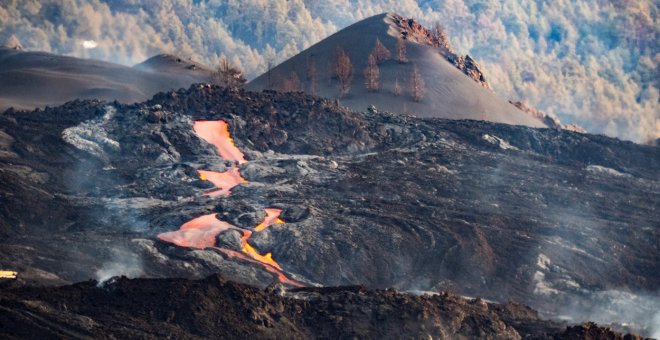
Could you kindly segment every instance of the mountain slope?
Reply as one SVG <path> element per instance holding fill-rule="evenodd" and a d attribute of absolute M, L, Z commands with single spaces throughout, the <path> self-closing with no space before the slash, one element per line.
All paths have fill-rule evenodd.
<path fill-rule="evenodd" d="M 281 64 L 250 82 L 246 87 L 251 90 L 279 89 L 293 71 L 301 81 L 301 90 L 311 93 L 311 83 L 308 79 L 307 65 L 315 64 L 317 71 L 317 94 L 324 97 L 336 98 L 338 94 L 337 81 L 331 78 L 330 70 L 333 66 L 336 48 L 341 47 L 347 52 L 353 65 L 353 77 L 349 94 L 340 99 L 340 103 L 354 110 L 364 110 L 370 105 L 374 105 L 381 110 L 412 114 L 422 117 L 435 117 L 455 119 L 473 119 L 536 127 L 546 126 L 542 122 L 527 115 L 476 82 L 451 64 L 439 49 L 428 45 L 413 27 L 405 27 L 408 22 L 395 14 L 389 13 L 375 16 L 356 23 L 334 34 Z M 375 93 L 366 90 L 363 70 L 367 65 L 368 57 L 378 38 L 392 54 L 392 58 L 379 66 L 381 89 Z M 426 84 L 426 94 L 420 102 L 415 102 L 405 90 L 408 86 L 414 66 L 417 66 Z M 408 62 L 401 64 L 396 61 L 396 47 L 397 37 L 404 35 Z M 401 96 L 396 96 L 394 89 L 397 80 L 404 90 Z"/>
<path fill-rule="evenodd" d="M 0 111 L 11 107 L 22 109 L 59 105 L 74 99 L 98 99 L 131 103 L 146 100 L 158 92 L 185 87 L 198 82 L 209 82 L 211 75 L 211 71 L 196 63 L 188 62 L 172 56 L 156 56 L 135 67 L 131 67 L 90 59 L 82 59 L 51 54 L 43 52 L 32 52 L 9 48 L 0 47 Z"/>

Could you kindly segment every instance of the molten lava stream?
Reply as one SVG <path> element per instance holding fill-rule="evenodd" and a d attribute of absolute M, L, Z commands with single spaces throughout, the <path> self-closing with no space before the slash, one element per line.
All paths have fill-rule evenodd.
<path fill-rule="evenodd" d="M 198 170 L 199 179 L 209 181 L 215 185 L 220 190 L 216 190 L 203 194 L 213 197 L 220 195 L 229 196 L 232 188 L 240 184 L 248 182 L 241 175 L 239 169 L 236 167 L 231 167 L 230 169 L 224 172 L 219 172 L 203 170 Z"/>
<path fill-rule="evenodd" d="M 237 229 L 236 227 L 226 222 L 221 221 L 216 218 L 216 214 L 208 214 L 196 218 L 189 221 L 184 224 L 176 231 L 162 233 L 157 236 L 161 241 L 172 243 L 182 247 L 187 247 L 199 249 L 203 249 L 215 246 L 217 235 L 224 231 L 231 229 Z"/>
<path fill-rule="evenodd" d="M 304 285 L 300 283 L 287 278 L 282 268 L 272 257 L 272 253 L 268 253 L 264 255 L 259 254 L 255 248 L 247 242 L 253 233 L 244 229 L 241 240 L 242 244 L 242 252 L 246 254 L 251 258 L 264 266 L 265 269 L 270 272 L 277 275 L 280 282 L 300 287 L 304 287 Z M 265 210 L 266 216 L 262 222 L 254 229 L 257 233 L 274 224 L 282 224 L 286 222 L 279 218 L 282 209 L 268 208 Z"/>
<path fill-rule="evenodd" d="M 227 122 L 221 120 L 215 121 L 195 121 L 193 128 L 198 136 L 216 147 L 218 153 L 223 159 L 237 162 L 240 164 L 246 163 L 243 153 L 235 146 L 233 140 L 230 135 Z"/>
<path fill-rule="evenodd" d="M 247 230 L 243 230 L 243 235 L 241 239 L 242 245 L 242 249 L 243 253 L 247 254 L 252 258 L 262 263 L 267 264 L 281 271 L 282 269 L 280 265 L 275 261 L 274 261 L 270 252 L 265 255 L 262 255 L 257 252 L 256 249 L 247 242 L 253 233 Z"/>
<path fill-rule="evenodd" d="M 162 233 L 157 236 L 162 241 L 174 244 L 181 247 L 188 247 L 198 249 L 212 248 L 217 249 L 231 258 L 236 257 L 247 261 L 253 263 L 262 265 L 266 270 L 276 275 L 280 282 L 291 285 L 300 287 L 305 286 L 286 277 L 280 265 L 272 259 L 272 254 L 261 255 L 252 246 L 247 243 L 247 239 L 251 236 L 251 232 L 236 227 L 226 222 L 221 221 L 217 219 L 216 214 L 208 214 L 196 218 L 189 221 L 184 224 L 176 231 Z M 242 245 L 242 250 L 245 254 L 233 250 L 216 247 L 216 239 L 219 234 L 230 229 L 240 230 L 243 234 L 241 239 Z"/>
<path fill-rule="evenodd" d="M 279 281 L 286 284 L 302 287 L 304 285 L 286 277 L 280 265 L 272 258 L 272 254 L 261 255 L 248 241 L 253 232 L 238 228 L 228 223 L 218 220 L 214 214 L 209 214 L 191 220 L 180 227 L 177 231 L 162 233 L 157 236 L 160 240 L 181 246 L 202 249 L 211 247 L 218 250 L 231 258 L 236 257 L 252 263 L 260 264 L 268 271 L 276 275 Z M 218 153 L 223 159 L 233 161 L 242 164 L 247 162 L 243 154 L 235 145 L 229 133 L 228 124 L 221 120 L 218 121 L 196 121 L 192 127 L 198 136 L 216 147 Z M 223 195 L 230 196 L 232 188 L 247 181 L 241 176 L 238 167 L 234 165 L 228 170 L 224 172 L 218 172 L 198 169 L 199 179 L 211 181 L 218 189 L 204 194 L 211 196 Z M 218 234 L 229 229 L 241 230 L 243 234 L 241 238 L 241 252 L 223 248 L 216 247 L 216 239 Z M 254 231 L 259 232 L 272 225 L 285 223 L 279 217 L 281 210 L 271 208 L 265 209 L 266 215 L 265 220 L 256 227 Z"/>
<path fill-rule="evenodd" d="M 256 232 L 259 232 L 270 226 L 274 224 L 284 224 L 285 222 L 281 219 L 279 217 L 281 213 L 281 209 L 271 208 L 265 208 L 266 216 L 263 222 L 258 225 L 255 229 Z"/>
<path fill-rule="evenodd" d="M 232 258 L 236 257 L 249 262 L 261 265 L 264 269 L 273 274 L 277 275 L 278 279 L 281 283 L 287 284 L 298 287 L 305 287 L 305 285 L 291 279 L 287 278 L 283 271 L 276 268 L 271 265 L 252 258 L 242 253 L 233 250 L 222 248 L 216 247 L 216 249 L 223 253 L 229 257 Z"/>

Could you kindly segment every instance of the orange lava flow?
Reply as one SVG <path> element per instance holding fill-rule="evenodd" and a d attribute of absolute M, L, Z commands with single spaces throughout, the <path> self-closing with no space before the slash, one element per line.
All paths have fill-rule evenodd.
<path fill-rule="evenodd" d="M 214 248 L 226 255 L 230 258 L 239 258 L 246 261 L 253 263 L 262 265 L 266 270 L 276 275 L 277 275 L 279 281 L 283 283 L 298 287 L 304 287 L 305 285 L 293 280 L 287 278 L 285 274 L 281 271 L 267 264 L 260 262 L 249 257 L 242 253 L 233 250 L 222 248 Z"/>
<path fill-rule="evenodd" d="M 229 132 L 228 125 L 225 121 L 220 120 L 216 121 L 196 121 L 192 127 L 198 136 L 216 147 L 218 153 L 223 159 L 237 162 L 240 164 L 246 163 L 243 153 L 235 146 Z"/>
<path fill-rule="evenodd" d="M 162 233 L 157 236 L 160 240 L 178 245 L 178 246 L 202 249 L 215 246 L 217 235 L 224 231 L 231 229 L 236 229 L 236 227 L 226 222 L 221 221 L 217 219 L 215 214 L 207 214 L 189 221 L 184 224 L 176 231 Z"/>
<path fill-rule="evenodd" d="M 279 217 L 281 213 L 281 209 L 271 208 L 265 208 L 266 216 L 263 222 L 261 223 L 256 227 L 255 226 L 255 231 L 259 232 L 270 226 L 274 224 L 284 224 L 285 222 L 281 219 Z"/>
<path fill-rule="evenodd" d="M 286 277 L 281 266 L 273 259 L 271 253 L 261 254 L 247 242 L 252 235 L 251 231 L 238 228 L 226 222 L 220 221 L 215 214 L 208 214 L 188 221 L 175 231 L 162 233 L 157 236 L 162 241 L 172 243 L 182 247 L 187 247 L 199 249 L 212 248 L 217 250 L 231 258 L 238 258 L 253 263 L 262 265 L 267 271 L 277 276 L 280 282 L 294 286 L 303 287 L 304 285 Z M 233 161 L 242 164 L 247 162 L 243 154 L 235 145 L 230 135 L 227 122 L 221 121 L 196 121 L 192 127 L 198 136 L 216 147 L 218 153 L 223 159 Z M 198 170 L 199 178 L 213 183 L 218 189 L 204 194 L 212 197 L 220 195 L 230 196 L 232 188 L 248 181 L 240 175 L 239 168 L 235 165 L 224 172 L 220 172 L 204 170 Z M 219 234 L 230 229 L 240 230 L 242 234 L 241 241 L 241 252 L 216 246 L 216 239 Z M 272 225 L 286 223 L 280 219 L 281 209 L 270 208 L 265 209 L 266 215 L 265 219 L 255 228 L 255 232 L 259 232 Z"/>
<path fill-rule="evenodd" d="M 213 197 L 220 195 L 229 196 L 232 188 L 240 184 L 248 182 L 241 175 L 239 169 L 236 167 L 231 167 L 230 169 L 224 172 L 219 172 L 203 170 L 198 170 L 198 173 L 201 180 L 211 181 L 219 190 L 212 191 L 204 194 Z"/>
<path fill-rule="evenodd" d="M 254 259 L 262 263 L 267 264 L 281 271 L 282 269 L 280 265 L 275 261 L 273 260 L 271 252 L 264 255 L 259 254 L 254 247 L 247 242 L 252 234 L 253 233 L 244 229 L 243 234 L 241 239 L 242 245 L 242 251 L 249 256 Z"/>

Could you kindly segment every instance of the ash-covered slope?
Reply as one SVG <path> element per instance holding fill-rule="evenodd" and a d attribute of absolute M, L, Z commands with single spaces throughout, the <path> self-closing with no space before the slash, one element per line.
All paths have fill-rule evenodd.
<path fill-rule="evenodd" d="M 189 82 L 207 80 L 211 78 L 213 70 L 204 65 L 191 60 L 186 60 L 178 56 L 167 54 L 161 54 L 152 57 L 134 66 L 134 68 L 147 71 L 159 72 L 160 73 L 180 76 L 188 79 L 185 80 Z"/>
<path fill-rule="evenodd" d="M 144 101 L 158 92 L 187 87 L 194 83 L 207 82 L 211 79 L 212 71 L 199 64 L 168 55 L 155 56 L 142 63 L 132 67 L 96 60 L 62 56 L 43 52 L 24 51 L 20 49 L 0 47 L 0 111 L 11 107 L 22 109 L 60 105 L 73 99 L 100 99 L 110 101 L 116 100 L 125 103 Z"/>
<path fill-rule="evenodd" d="M 444 290 L 501 301 L 514 300 L 532 305 L 551 316 L 566 315 L 577 321 L 588 318 L 588 306 L 605 311 L 604 304 L 627 295 L 635 296 L 633 313 L 617 311 L 597 321 L 635 322 L 636 330 L 650 325 L 657 310 L 657 297 L 642 298 L 641 292 L 654 292 L 660 288 L 659 212 L 660 200 L 660 149 L 593 135 L 464 120 L 423 119 L 385 113 L 351 112 L 327 100 L 300 94 L 237 91 L 197 85 L 187 90 L 159 94 L 144 104 L 124 105 L 82 100 L 51 109 L 30 112 L 8 111 L 0 115 L 0 234 L 1 270 L 17 270 L 21 281 L 45 283 L 64 283 L 121 274 L 149 277 L 201 277 L 218 271 L 232 279 L 263 287 L 278 279 L 268 268 L 214 249 L 189 249 L 158 240 L 157 234 L 176 230 L 191 219 L 210 214 L 237 227 L 254 232 L 248 241 L 261 255 L 270 252 L 287 276 L 303 284 L 341 285 L 362 283 L 370 287 L 395 287 L 402 290 Z M 222 171 L 231 166 L 193 132 L 194 120 L 226 120 L 235 143 L 249 161 L 238 168 L 247 182 L 232 188 L 230 197 L 209 197 L 202 194 L 215 188 L 209 181 L 201 180 L 196 169 Z M 220 248 L 241 252 L 241 235 L 230 229 L 210 241 Z M 280 208 L 284 222 L 254 233 L 264 216 L 264 208 Z"/>
<path fill-rule="evenodd" d="M 486 82 L 481 71 L 474 60 L 468 57 L 460 57 L 443 47 L 433 46 L 427 30 L 415 22 L 392 13 L 387 13 L 368 18 L 352 25 L 323 40 L 253 80 L 246 87 L 251 90 L 273 89 L 282 90 L 293 72 L 300 81 L 299 90 L 329 98 L 338 98 L 338 81 L 332 77 L 337 46 L 344 49 L 348 55 L 353 66 L 353 75 L 349 94 L 340 99 L 341 104 L 355 110 L 364 110 L 370 105 L 392 112 L 405 113 L 423 117 L 437 117 L 455 119 L 472 119 L 538 127 L 545 127 L 543 122 L 530 116 L 498 97 L 485 86 Z M 373 92 L 367 90 L 363 71 L 367 65 L 369 55 L 374 48 L 377 38 L 392 53 L 391 58 L 379 65 L 380 90 Z M 409 94 L 411 73 L 416 65 L 425 83 L 426 93 L 421 101 L 415 102 Z M 399 37 L 404 39 L 407 63 L 398 63 L 396 44 Z M 315 82 L 310 79 L 310 67 L 313 63 L 315 70 Z M 402 94 L 396 95 L 395 87 L 397 83 L 402 87 Z"/>
<path fill-rule="evenodd" d="M 590 324 L 562 329 L 562 324 L 542 320 L 535 311 L 519 304 L 491 304 L 479 299 L 467 299 L 448 293 L 417 296 L 389 290 L 370 290 L 360 286 L 286 290 L 276 285 L 263 290 L 229 281 L 217 274 L 198 281 L 179 279 L 117 279 L 98 287 L 95 281 L 54 288 L 27 288 L 0 290 L 0 335 L 5 339 L 68 338 L 189 338 L 258 339 L 367 338 L 390 339 L 410 338 L 537 339 L 623 339 L 622 334 Z"/>

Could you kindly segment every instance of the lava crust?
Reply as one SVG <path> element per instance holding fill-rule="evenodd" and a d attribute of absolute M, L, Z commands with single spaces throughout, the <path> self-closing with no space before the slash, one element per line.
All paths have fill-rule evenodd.
<path fill-rule="evenodd" d="M 260 265 L 212 248 L 200 249 L 185 248 L 159 240 L 157 235 L 174 231 L 192 219 L 209 214 L 240 229 L 252 232 L 249 243 L 260 254 L 270 253 L 290 279 L 308 286 L 364 285 L 372 289 L 392 287 L 401 290 L 448 291 L 500 301 L 516 301 L 542 310 L 545 316 L 561 316 L 567 306 L 579 307 L 598 298 L 606 300 L 614 293 L 654 292 L 660 290 L 660 223 L 660 148 L 594 135 L 476 121 L 432 119 L 372 112 L 352 112 L 332 101 L 297 93 L 251 92 L 198 84 L 189 89 L 158 94 L 148 102 L 131 105 L 94 101 L 74 101 L 58 107 L 29 112 L 9 110 L 0 115 L 0 269 L 19 271 L 18 283 L 61 284 L 120 275 L 155 278 L 202 278 L 217 272 L 232 280 L 264 288 L 279 276 Z M 199 120 L 221 120 L 227 123 L 232 139 L 247 161 L 239 165 L 218 156 L 215 147 L 197 136 L 192 126 Z M 246 182 L 231 188 L 231 196 L 203 194 L 217 189 L 211 182 L 200 179 L 198 170 L 223 172 L 237 165 Z M 230 228 L 219 233 L 215 245 L 240 253 L 242 235 Z M 283 222 L 255 232 L 255 228 L 266 218 L 265 208 L 280 209 Z M 658 310 L 642 299 L 635 305 L 641 316 L 651 315 Z"/>

